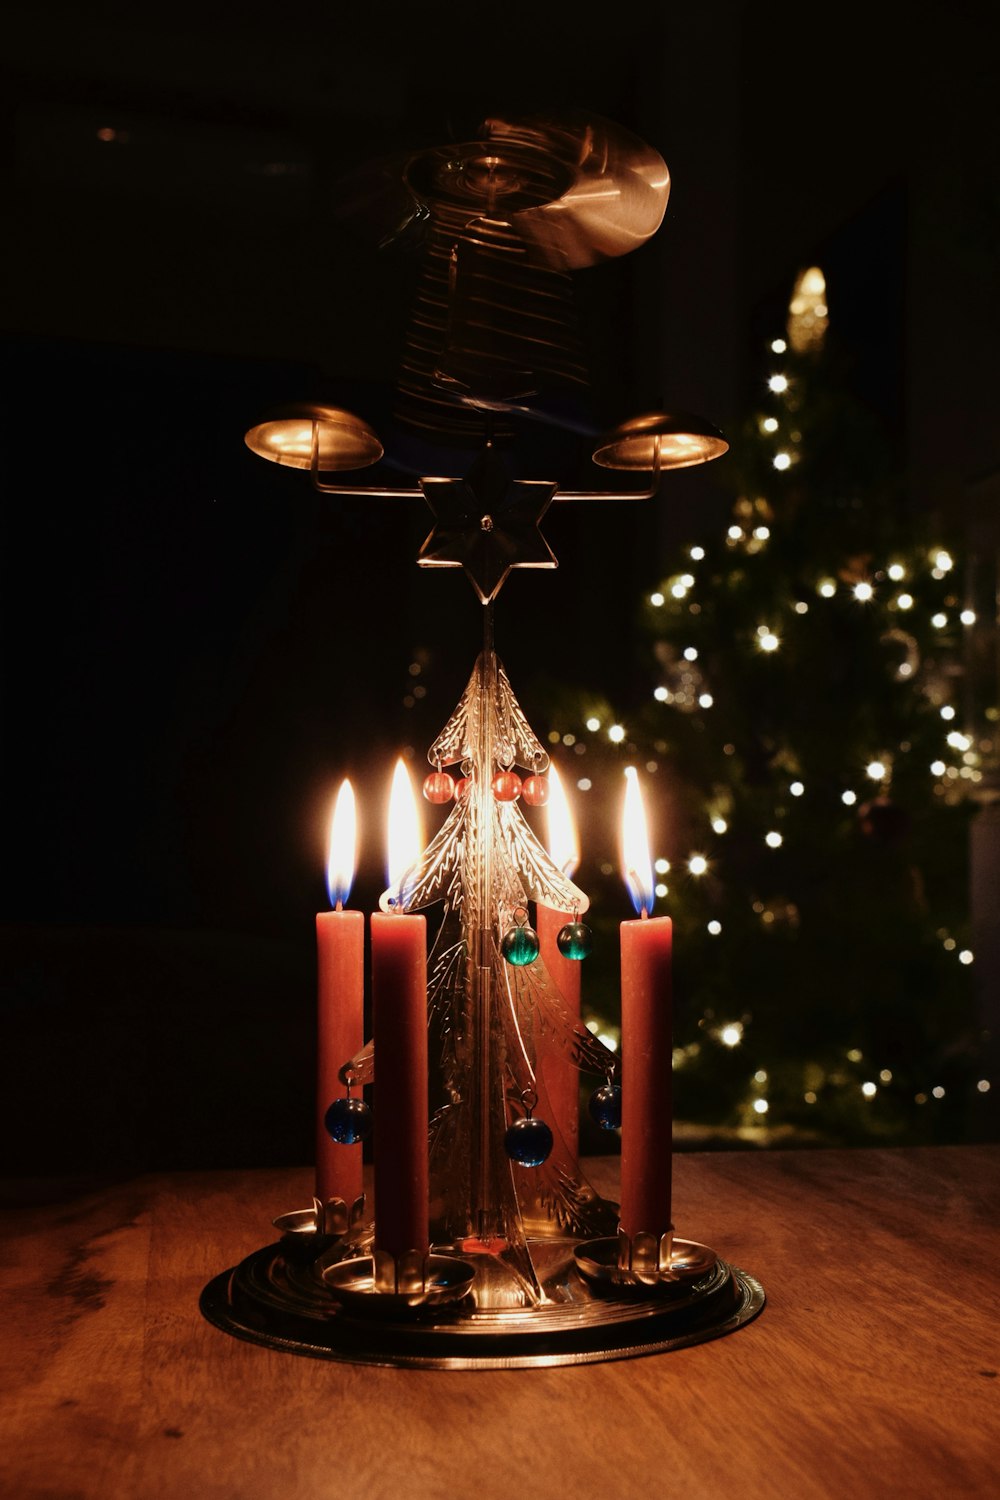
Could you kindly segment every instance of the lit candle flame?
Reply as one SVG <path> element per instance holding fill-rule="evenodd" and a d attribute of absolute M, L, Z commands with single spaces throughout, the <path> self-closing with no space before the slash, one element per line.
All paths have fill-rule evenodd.
<path fill-rule="evenodd" d="M 623 875 L 636 912 L 646 916 L 652 911 L 654 895 L 654 883 L 646 819 L 637 773 L 634 767 L 627 767 L 625 771 L 626 787 L 622 828 L 622 861 Z"/>
<path fill-rule="evenodd" d="M 549 799 L 547 805 L 548 851 L 553 861 L 568 878 L 572 878 L 578 866 L 580 857 L 579 842 L 574 821 L 562 782 L 554 765 L 550 765 L 548 773 L 549 785 Z"/>
<path fill-rule="evenodd" d="M 347 901 L 354 879 L 357 857 L 357 821 L 355 797 L 350 781 L 345 778 L 339 789 L 331 818 L 326 877 L 330 903 L 333 908 L 340 909 Z"/>
<path fill-rule="evenodd" d="M 387 872 L 389 904 L 398 907 L 406 907 L 406 892 L 403 888 L 406 877 L 418 860 L 422 847 L 422 837 L 416 800 L 405 763 L 401 757 L 395 765 L 390 796 L 387 837 Z"/>

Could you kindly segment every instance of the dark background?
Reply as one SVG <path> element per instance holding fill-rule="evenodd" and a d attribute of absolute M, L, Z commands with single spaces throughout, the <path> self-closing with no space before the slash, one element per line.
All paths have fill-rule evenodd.
<path fill-rule="evenodd" d="M 312 1128 L 313 913 L 323 905 L 324 822 L 339 778 L 354 778 L 368 835 L 353 904 L 369 909 L 381 888 L 382 799 L 394 755 L 411 746 L 419 760 L 458 697 L 478 647 L 480 607 L 460 572 L 420 572 L 412 562 L 429 522 L 418 503 L 330 499 L 247 451 L 242 434 L 268 405 L 329 394 L 376 422 L 389 410 L 415 267 L 403 251 L 378 252 L 336 214 L 338 179 L 380 155 L 468 138 L 487 113 L 579 108 L 621 123 L 662 152 L 673 178 L 665 225 L 640 251 L 577 276 L 596 423 L 664 402 L 736 428 L 756 400 L 796 271 L 815 260 L 827 273 L 832 318 L 861 395 L 884 424 L 915 509 L 955 516 L 997 481 L 997 41 L 990 6 L 953 5 L 931 35 L 857 5 L 824 16 L 793 5 L 620 5 L 598 15 L 561 6 L 387 8 L 346 19 L 342 7 L 86 6 L 41 3 L 8 20 L 3 72 L 4 342 L 7 379 L 3 545 L 4 679 L 3 1133 L 11 1172 L 54 1173 L 309 1160 Z M 626 704 L 645 676 L 635 642 L 638 593 L 657 582 L 660 549 L 723 520 L 731 499 L 722 462 L 670 477 L 653 505 L 557 509 L 545 525 L 560 571 L 513 575 L 498 604 L 498 647 L 530 718 L 545 729 L 544 673 L 555 671 Z M 550 478 L 547 435 L 526 433 L 517 454 L 524 473 Z"/>

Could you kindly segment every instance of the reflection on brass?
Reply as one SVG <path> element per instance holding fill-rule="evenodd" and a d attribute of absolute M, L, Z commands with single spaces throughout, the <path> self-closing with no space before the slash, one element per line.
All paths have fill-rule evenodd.
<path fill-rule="evenodd" d="M 681 468 L 707 462 L 726 453 L 729 445 L 723 434 L 706 420 L 688 413 L 669 414 L 658 412 L 639 416 L 625 421 L 602 438 L 593 454 L 593 462 L 603 467 L 626 470 L 652 471 L 657 465 L 661 469 Z"/>
<path fill-rule="evenodd" d="M 246 433 L 245 441 L 252 451 L 273 462 L 304 469 L 312 467 L 315 434 L 317 466 L 320 472 L 359 469 L 377 462 L 382 457 L 383 447 L 375 433 L 362 419 L 351 413 L 335 407 L 313 404 L 300 404 L 278 408 Z"/>

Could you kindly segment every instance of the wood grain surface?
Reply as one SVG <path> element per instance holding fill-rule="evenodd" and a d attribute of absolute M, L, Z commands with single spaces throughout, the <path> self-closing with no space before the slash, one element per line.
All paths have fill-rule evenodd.
<path fill-rule="evenodd" d="M 763 1281 L 769 1302 L 759 1319 L 719 1341 L 635 1360 L 539 1371 L 429 1372 L 356 1367 L 275 1352 L 231 1338 L 201 1319 L 197 1299 L 205 1282 L 272 1238 L 271 1216 L 310 1201 L 310 1170 L 164 1175 L 48 1195 L 35 1183 L 35 1201 L 4 1209 L 0 1494 L 7 1500 L 326 1500 L 461 1500 L 474 1496 L 604 1500 L 631 1495 L 707 1500 L 1000 1496 L 1000 1362 L 997 1281 L 1000 1145 L 949 1148 L 678 1155 L 675 1196 L 678 1233 L 704 1242 Z M 587 1162 L 594 1185 L 614 1197 L 616 1162 Z"/>

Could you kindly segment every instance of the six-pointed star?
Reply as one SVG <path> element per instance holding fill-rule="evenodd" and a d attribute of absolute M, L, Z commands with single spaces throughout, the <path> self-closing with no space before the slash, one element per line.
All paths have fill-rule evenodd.
<path fill-rule="evenodd" d="M 436 521 L 417 557 L 421 567 L 463 567 L 484 606 L 495 597 L 512 567 L 555 568 L 558 562 L 538 528 L 558 486 L 550 481 L 514 481 L 500 456 L 488 445 L 463 478 L 421 478 L 420 486 Z"/>

